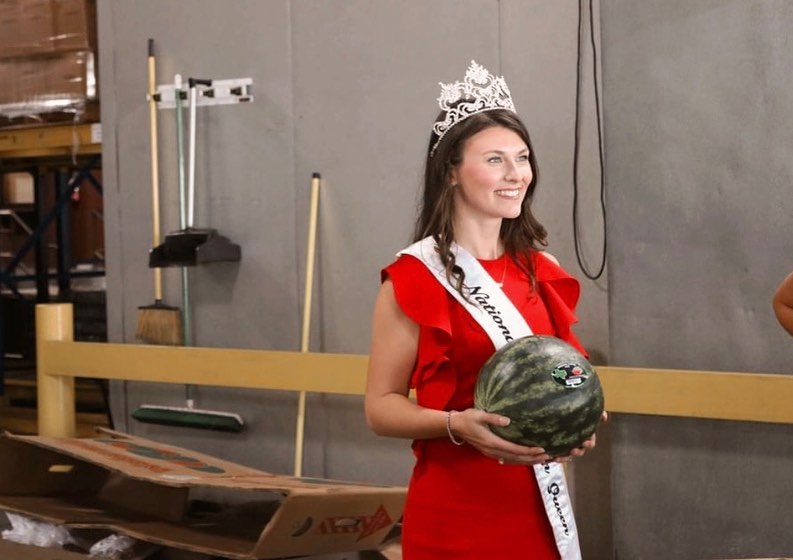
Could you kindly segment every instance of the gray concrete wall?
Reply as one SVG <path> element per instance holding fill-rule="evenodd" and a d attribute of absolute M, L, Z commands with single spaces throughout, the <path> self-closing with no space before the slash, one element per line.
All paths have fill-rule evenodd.
<path fill-rule="evenodd" d="M 190 272 L 196 343 L 201 346 L 297 350 L 299 345 L 310 177 L 314 171 L 322 174 L 311 349 L 315 351 L 367 353 L 371 307 L 379 282 L 379 271 L 410 238 L 420 183 L 422 156 L 437 109 L 438 82 L 461 79 L 471 59 L 506 75 L 519 111 L 529 125 L 542 172 L 536 212 L 551 232 L 550 250 L 576 275 L 572 236 L 573 113 L 575 105 L 577 5 L 572 2 L 515 1 L 321 0 L 219 2 L 207 0 L 114 2 L 99 0 L 99 29 L 110 339 L 133 343 L 138 307 L 153 302 L 152 277 L 146 258 L 151 246 L 148 125 L 146 97 L 146 45 L 148 37 L 157 40 L 159 83 L 172 81 L 174 75 L 219 78 L 253 77 L 255 101 L 248 105 L 198 109 L 197 225 L 214 227 L 242 246 L 242 262 L 193 268 Z M 199 389 L 197 397 L 201 408 L 240 412 L 249 426 L 245 433 L 234 436 L 138 424 L 127 415 L 142 403 L 183 404 L 182 389 L 163 385 L 120 383 L 114 387 L 113 406 L 120 429 L 182 445 L 276 472 L 291 472 L 296 404 L 294 395 L 252 391 Z M 405 484 L 412 465 L 408 442 L 377 438 L 366 429 L 360 397 L 336 398 L 313 395 L 309 397 L 304 468 L 305 475 Z M 585 85 L 582 158 L 580 170 L 583 232 L 594 261 L 599 257 L 598 170 L 593 141 L 592 82 L 588 72 Z M 605 281 L 583 283 L 580 335 L 595 356 L 607 359 L 608 337 Z M 163 230 L 178 228 L 173 112 L 159 111 Z M 165 270 L 166 302 L 181 306 L 178 271 Z"/>
<path fill-rule="evenodd" d="M 315 171 L 322 174 L 311 350 L 360 353 L 368 351 L 371 308 L 381 269 L 409 241 L 420 184 L 422 155 L 437 107 L 438 81 L 460 80 L 471 58 L 506 76 L 519 110 L 531 131 L 542 174 L 536 212 L 550 232 L 550 250 L 577 276 L 572 230 L 572 183 L 578 5 L 572 2 L 504 1 L 254 1 L 223 3 L 204 0 L 124 3 L 99 0 L 103 150 L 110 337 L 114 341 L 133 342 L 138 306 L 152 303 L 152 276 L 146 261 L 151 246 L 148 123 L 146 99 L 146 40 L 157 40 L 158 83 L 170 82 L 175 74 L 217 78 L 253 77 L 255 101 L 251 105 L 198 109 L 197 224 L 216 228 L 243 247 L 242 262 L 190 269 L 196 344 L 204 346 L 293 350 L 299 346 L 310 176 Z M 183 389 L 164 385 L 117 383 L 112 394 L 118 427 L 276 472 L 292 472 L 296 398 L 290 394 L 198 388 L 197 397 L 201 408 L 239 412 L 246 419 L 247 432 L 237 435 L 144 425 L 127 418 L 142 403 L 182 405 Z M 407 442 L 375 438 L 365 427 L 360 399 L 309 395 L 304 468 L 305 475 L 405 484 L 413 462 Z M 602 236 L 598 209 L 599 185 L 591 66 L 584 66 L 579 178 L 584 259 L 597 263 Z M 581 525 L 585 548 L 601 556 L 610 550 L 609 497 L 605 450 L 580 477 L 578 507 L 592 521 Z M 597 361 L 609 356 L 605 277 L 596 282 L 584 281 L 578 332 Z M 171 111 L 158 111 L 163 231 L 178 228 L 174 117 Z M 164 270 L 165 302 L 182 307 L 178 270 Z"/>
<path fill-rule="evenodd" d="M 604 0 L 601 11 L 608 195 L 610 353 L 613 364 L 668 368 L 791 373 L 793 343 L 776 323 L 769 304 L 774 288 L 791 269 L 790 217 L 793 213 L 790 121 L 793 117 L 793 59 L 790 30 L 793 20 L 793 5 L 784 1 L 755 2 L 703 0 L 685 2 Z M 614 485 L 613 506 L 616 557 L 626 559 L 789 557 L 793 551 L 792 525 L 786 515 L 793 498 L 789 478 L 791 459 L 790 426 L 619 416 L 612 421 Z"/>
<path fill-rule="evenodd" d="M 579 278 L 572 240 L 572 167 L 577 5 L 570 1 L 343 0 L 115 2 L 100 0 L 100 57 L 111 339 L 133 343 L 137 306 L 152 302 L 151 277 L 145 258 L 151 245 L 145 58 L 147 37 L 155 38 L 160 49 L 158 82 L 170 81 L 174 72 L 211 77 L 253 77 L 256 101 L 248 106 L 213 108 L 199 113 L 198 224 L 215 227 L 243 246 L 243 261 L 191 271 L 198 345 L 280 349 L 298 349 L 310 175 L 315 170 L 323 174 L 312 350 L 366 353 L 370 312 L 380 269 L 408 240 L 419 185 L 421 156 L 435 108 L 438 81 L 458 80 L 471 58 L 507 75 L 518 108 L 532 132 L 543 176 L 536 209 L 551 233 L 551 249 Z M 772 288 L 791 270 L 788 222 L 792 212 L 790 143 L 793 7 L 786 1 L 744 2 L 736 0 L 650 1 L 603 0 L 600 9 L 610 252 L 608 280 L 584 281 L 579 332 L 594 356 L 618 365 L 789 373 L 793 347 L 769 311 Z M 787 479 L 791 452 L 788 426 L 617 416 L 603 435 L 606 445 L 575 468 L 577 506 L 588 558 L 653 559 L 686 558 L 709 559 L 791 555 L 793 544 L 786 508 L 793 497 Z M 200 406 L 241 412 L 250 426 L 245 434 L 232 437 L 175 428 L 157 429 L 124 420 L 140 402 L 181 403 L 180 389 L 138 384 L 114 388 L 114 407 L 124 428 L 277 472 L 291 472 L 296 401 L 292 395 L 250 391 L 200 390 Z M 404 484 L 412 462 L 406 443 L 376 438 L 365 429 L 359 398 L 310 397 L 305 474 Z M 591 70 L 587 57 L 581 175 L 584 244 L 588 263 L 598 263 L 600 241 Z M 177 227 L 172 114 L 160 111 L 165 230 Z M 167 302 L 179 304 L 178 274 L 166 271 Z M 602 458 L 610 446 L 614 472 L 611 493 Z M 606 522 L 613 511 L 614 545 Z"/>

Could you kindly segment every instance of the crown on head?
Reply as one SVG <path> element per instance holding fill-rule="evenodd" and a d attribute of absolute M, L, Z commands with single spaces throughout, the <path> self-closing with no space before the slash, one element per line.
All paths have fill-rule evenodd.
<path fill-rule="evenodd" d="M 515 108 L 509 90 L 503 77 L 497 77 L 493 75 L 486 69 L 472 60 L 463 82 L 458 81 L 451 84 L 444 84 L 440 81 L 441 91 L 438 101 L 440 107 L 445 113 L 445 119 L 434 123 L 433 130 L 438 137 L 430 152 L 430 157 L 434 154 L 444 135 L 454 126 L 474 114 L 497 109 L 504 109 L 515 112 Z"/>

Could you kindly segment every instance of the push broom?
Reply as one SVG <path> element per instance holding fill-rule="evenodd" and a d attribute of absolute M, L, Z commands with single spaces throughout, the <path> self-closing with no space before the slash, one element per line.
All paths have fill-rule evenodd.
<path fill-rule="evenodd" d="M 162 299 L 162 276 L 160 267 L 154 269 L 154 293 L 155 301 L 151 305 L 139 307 L 138 319 L 135 336 L 146 343 L 164 345 L 181 345 L 183 341 L 183 327 L 181 313 L 177 307 L 166 305 Z M 156 87 L 154 45 L 153 39 L 148 40 L 148 82 L 151 156 L 152 225 L 153 237 L 155 248 L 160 242 L 159 185 L 158 150 L 157 138 L 158 134 L 155 93 Z"/>
<path fill-rule="evenodd" d="M 318 216 L 318 209 L 320 178 L 320 173 L 313 173 L 311 184 L 309 224 L 307 246 L 303 312 L 301 339 L 301 352 L 309 352 L 309 347 L 313 284 L 313 274 L 315 257 L 316 235 Z M 302 476 L 302 469 L 305 425 L 306 391 L 299 392 L 296 428 L 294 472 L 294 476 L 298 477 Z"/>
<path fill-rule="evenodd" d="M 186 407 L 172 407 L 147 404 L 143 405 L 131 414 L 136 420 L 146 423 L 233 432 L 240 432 L 244 426 L 244 421 L 239 414 L 195 408 L 195 403 L 192 385 L 185 385 Z M 182 85 L 181 75 L 177 74 L 174 81 L 177 142 L 180 228 L 185 229 L 188 222 L 185 199 L 182 107 L 181 91 Z M 192 319 L 189 285 L 188 267 L 181 267 L 182 303 L 184 311 L 184 346 L 193 346 Z M 189 189 L 192 197 L 194 186 L 195 136 L 195 112 L 196 98 L 191 94 L 190 132 L 191 173 Z"/>

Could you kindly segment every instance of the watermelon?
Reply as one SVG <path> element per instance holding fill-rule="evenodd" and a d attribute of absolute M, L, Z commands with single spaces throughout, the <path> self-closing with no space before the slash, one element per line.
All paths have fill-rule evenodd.
<path fill-rule="evenodd" d="M 522 445 L 544 448 L 550 456 L 562 456 L 580 445 L 595 432 L 604 409 L 604 397 L 599 379 L 593 367 L 579 351 L 560 339 L 550 336 L 533 335 L 511 341 L 496 351 L 480 370 L 475 387 L 474 403 L 476 408 L 508 417 L 512 422 L 507 426 L 491 426 L 491 430 L 500 437 Z"/>

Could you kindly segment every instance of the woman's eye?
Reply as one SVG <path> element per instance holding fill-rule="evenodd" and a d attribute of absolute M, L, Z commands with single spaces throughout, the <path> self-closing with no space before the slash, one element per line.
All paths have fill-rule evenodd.
<path fill-rule="evenodd" d="M 521 162 L 525 162 L 529 161 L 529 157 L 528 154 L 526 154 L 518 157 L 518 161 Z"/>
<path fill-rule="evenodd" d="M 502 161 L 500 157 L 496 156 L 492 156 L 494 157 L 490 157 L 487 161 L 490 163 L 499 163 Z"/>

